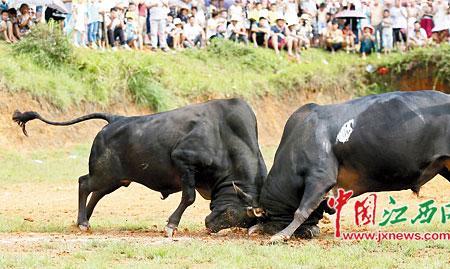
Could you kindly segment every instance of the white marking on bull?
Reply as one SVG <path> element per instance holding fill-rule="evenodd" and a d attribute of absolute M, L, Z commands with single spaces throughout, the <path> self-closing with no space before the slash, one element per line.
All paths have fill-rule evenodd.
<path fill-rule="evenodd" d="M 354 126 L 354 119 L 352 119 L 343 124 L 336 138 L 336 143 L 340 142 L 343 143 L 348 142 L 351 134 L 352 134 Z"/>

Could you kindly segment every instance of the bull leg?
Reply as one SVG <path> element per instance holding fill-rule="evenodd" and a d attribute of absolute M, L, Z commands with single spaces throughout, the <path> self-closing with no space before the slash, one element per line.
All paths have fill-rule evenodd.
<path fill-rule="evenodd" d="M 89 220 L 92 215 L 93 211 L 95 207 L 99 201 L 101 199 L 106 195 L 111 193 L 121 187 L 121 185 L 114 185 L 114 186 L 97 191 L 93 192 L 90 199 L 89 198 L 89 202 L 87 206 L 87 220 Z"/>
<path fill-rule="evenodd" d="M 81 176 L 79 179 L 79 200 L 78 215 L 77 224 L 80 229 L 84 231 L 88 230 L 90 226 L 89 225 L 88 219 L 86 213 L 86 205 L 87 199 L 89 195 L 91 192 L 89 189 L 89 175 L 84 175 L 86 176 Z"/>
<path fill-rule="evenodd" d="M 167 237 L 172 237 L 180 221 L 182 215 L 186 209 L 188 207 L 194 203 L 196 195 L 195 192 L 195 175 L 193 171 L 187 170 L 185 174 L 181 177 L 182 185 L 182 196 L 180 204 L 174 212 L 169 218 L 168 223 L 165 229 Z"/>
<path fill-rule="evenodd" d="M 271 237 L 270 242 L 277 242 L 284 241 L 290 238 L 294 233 L 308 218 L 314 210 L 316 210 L 321 203 L 325 196 L 328 192 L 336 183 L 336 177 L 334 177 L 334 180 L 324 180 L 322 176 L 319 177 L 315 176 L 313 177 L 309 176 L 306 180 L 305 190 L 298 209 L 295 212 L 293 221 L 284 229 L 280 232 Z M 327 178 L 331 178 L 328 175 Z"/>

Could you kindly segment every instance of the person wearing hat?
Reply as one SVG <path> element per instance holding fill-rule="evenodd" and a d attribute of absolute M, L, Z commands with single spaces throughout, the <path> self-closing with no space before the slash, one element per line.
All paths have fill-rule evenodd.
<path fill-rule="evenodd" d="M 299 60 L 300 58 L 300 49 L 299 45 L 300 41 L 300 37 L 298 34 L 299 25 L 298 22 L 298 18 L 294 19 L 293 17 L 289 19 L 287 23 L 289 32 L 288 33 L 288 38 L 292 39 L 292 48 L 294 52 L 295 56 L 295 58 Z"/>
<path fill-rule="evenodd" d="M 344 38 L 342 30 L 340 30 L 338 26 L 338 22 L 335 18 L 332 22 L 330 27 L 326 33 L 325 40 L 327 49 L 331 51 L 333 53 L 338 50 L 343 48 L 343 44 Z"/>
<path fill-rule="evenodd" d="M 370 25 L 365 25 L 363 28 L 363 34 L 360 41 L 360 52 L 364 60 L 366 57 L 366 55 L 370 55 L 372 52 L 376 52 L 377 51 L 376 40 L 374 34 L 374 28 Z"/>
<path fill-rule="evenodd" d="M 186 24 L 187 22 L 188 24 L 189 16 L 189 11 L 186 7 L 182 7 L 179 11 L 178 16 L 182 22 Z"/>
<path fill-rule="evenodd" d="M 273 48 L 274 49 L 276 54 L 279 54 L 279 51 L 283 49 L 286 45 L 287 47 L 289 56 L 293 56 L 292 50 L 293 46 L 293 42 L 292 37 L 289 36 L 290 32 L 286 25 L 284 17 L 281 16 L 276 19 L 276 23 L 271 28 L 272 35 L 269 40 L 269 47 Z"/>
<path fill-rule="evenodd" d="M 258 21 L 259 22 L 254 22 L 251 32 L 252 32 L 252 39 L 255 48 L 259 46 L 265 46 L 265 48 L 268 48 L 268 41 L 270 37 L 271 33 L 271 28 L 268 21 L 266 17 L 260 17 Z"/>
<path fill-rule="evenodd" d="M 180 18 L 175 18 L 173 21 L 172 25 L 168 31 L 168 42 L 169 46 L 171 46 L 176 50 L 181 50 L 183 47 L 182 42 L 183 24 Z"/>
<path fill-rule="evenodd" d="M 310 17 L 308 16 L 302 16 L 307 14 L 303 14 L 300 18 L 300 22 L 297 34 L 299 38 L 299 46 L 300 48 L 304 48 L 306 49 L 310 47 L 311 40 L 313 37 L 313 30 L 312 26 L 310 22 Z"/>
<path fill-rule="evenodd" d="M 245 28 L 240 21 L 240 17 L 234 16 L 230 18 L 230 23 L 227 28 L 227 36 L 226 34 L 227 39 L 231 40 L 235 42 L 244 42 L 247 46 L 249 42 L 248 40 L 248 36 L 247 32 Z"/>

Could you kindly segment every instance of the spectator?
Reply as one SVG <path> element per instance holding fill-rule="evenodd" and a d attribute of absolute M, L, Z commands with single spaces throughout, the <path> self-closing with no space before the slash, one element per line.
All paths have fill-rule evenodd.
<path fill-rule="evenodd" d="M 288 56 L 293 56 L 292 50 L 293 46 L 292 39 L 289 35 L 289 31 L 286 25 L 284 17 L 280 17 L 276 19 L 275 23 L 276 24 L 271 27 L 271 31 L 272 35 L 269 40 L 269 47 L 270 47 L 274 49 L 276 54 L 278 55 L 280 51 L 280 50 L 284 49 L 287 44 L 288 52 Z"/>
<path fill-rule="evenodd" d="M 382 26 L 383 14 L 384 10 L 383 5 L 381 5 L 379 0 L 374 0 L 371 7 L 371 25 L 374 27 L 375 31 L 375 36 L 377 44 L 379 51 L 381 51 L 383 46 L 382 47 L 383 42 L 382 35 Z"/>
<path fill-rule="evenodd" d="M 179 13 L 178 16 L 183 23 L 188 23 L 189 17 L 189 10 L 186 8 L 181 8 Z"/>
<path fill-rule="evenodd" d="M 235 18 L 239 19 L 239 22 L 243 21 L 244 17 L 244 9 L 242 4 L 242 0 L 235 0 L 233 4 L 229 7 L 228 11 L 230 18 Z M 231 22 L 231 19 L 230 20 Z"/>
<path fill-rule="evenodd" d="M 323 36 L 323 35 L 327 28 L 327 10 L 326 5 L 325 3 L 321 3 L 319 7 L 317 19 L 318 32 L 319 36 Z"/>
<path fill-rule="evenodd" d="M 139 48 L 142 49 L 144 48 L 144 44 L 146 44 L 149 42 L 146 28 L 148 11 L 146 4 L 146 2 L 142 0 L 139 0 L 138 5 L 138 40 Z"/>
<path fill-rule="evenodd" d="M 73 35 L 74 45 L 77 47 L 86 47 L 86 33 L 87 11 L 87 7 L 85 1 L 86 0 L 80 0 L 79 3 L 75 4 L 72 5 L 73 10 L 74 28 Z"/>
<path fill-rule="evenodd" d="M 255 48 L 259 46 L 263 46 L 268 49 L 268 41 L 270 37 L 271 33 L 270 25 L 269 24 L 267 18 L 263 17 L 260 17 L 258 22 L 255 22 L 252 28 L 252 39 Z"/>
<path fill-rule="evenodd" d="M 355 33 L 352 30 L 349 23 L 346 23 L 343 30 L 342 31 L 344 38 L 344 40 L 343 47 L 344 45 L 347 52 L 348 53 L 350 53 L 350 51 L 354 51 L 355 49 L 355 41 L 356 37 Z"/>
<path fill-rule="evenodd" d="M 0 5 L 0 12 L 7 10 L 6 11 L 10 8 L 9 7 L 7 1 L 8 0 L 1 0 Z"/>
<path fill-rule="evenodd" d="M 109 44 L 112 48 L 113 51 L 117 50 L 117 48 L 115 44 L 117 39 L 119 39 L 120 44 L 123 48 L 128 50 L 130 49 L 126 42 L 124 31 L 125 26 L 124 22 L 120 17 L 119 12 L 117 8 L 112 8 L 110 14 L 109 20 L 106 23 L 108 40 Z"/>
<path fill-rule="evenodd" d="M 2 10 L 1 12 L 0 31 L 0 40 L 2 39 L 8 43 L 13 43 L 17 40 L 14 38 L 13 31 L 13 27 L 11 22 L 9 18 L 9 15 L 7 10 Z"/>
<path fill-rule="evenodd" d="M 98 36 L 100 20 L 99 8 L 99 4 L 97 0 L 90 0 L 90 1 L 87 7 L 87 16 L 88 38 L 88 42 L 90 47 L 96 49 L 94 48 L 98 48 L 97 42 L 98 40 Z"/>
<path fill-rule="evenodd" d="M 221 20 L 218 12 L 214 11 L 211 16 L 211 19 L 208 20 L 206 31 L 206 38 L 209 40 L 215 38 L 224 37 L 220 35 L 218 31 L 218 28 L 221 22 Z"/>
<path fill-rule="evenodd" d="M 326 34 L 326 45 L 327 49 L 331 51 L 333 53 L 343 48 L 343 34 L 342 30 L 339 29 L 337 20 L 333 20 L 331 26 L 328 30 Z"/>
<path fill-rule="evenodd" d="M 276 3 L 272 3 L 268 12 L 268 16 L 267 18 L 269 22 L 271 25 L 275 25 L 276 23 L 277 18 L 281 17 L 282 14 L 279 14 Z"/>
<path fill-rule="evenodd" d="M 405 49 L 404 45 L 407 40 L 406 38 L 407 24 L 407 12 L 405 8 L 401 6 L 401 0 L 396 0 L 395 5 L 395 6 L 390 9 L 390 11 L 392 19 L 394 39 L 394 46 L 398 48 L 402 51 Z"/>
<path fill-rule="evenodd" d="M 371 25 L 367 25 L 363 27 L 363 34 L 360 41 L 361 45 L 360 48 L 360 52 L 362 56 L 363 59 L 366 59 L 366 55 L 370 55 L 373 52 L 377 52 L 376 41 L 374 34 L 374 29 Z"/>
<path fill-rule="evenodd" d="M 183 24 L 180 18 L 175 18 L 173 22 L 173 27 L 169 30 L 168 35 L 168 40 L 170 40 L 170 42 L 168 42 L 169 46 L 171 45 L 175 50 L 181 50 L 183 47 L 182 40 L 183 28 Z"/>
<path fill-rule="evenodd" d="M 427 44 L 427 34 L 425 30 L 420 26 L 420 22 L 416 21 L 414 24 L 414 28 L 412 30 L 408 35 L 408 47 L 410 48 L 423 47 Z"/>
<path fill-rule="evenodd" d="M 383 14 L 382 27 L 382 31 L 383 49 L 386 55 L 392 51 L 393 47 L 393 24 L 389 9 L 385 9 Z"/>
<path fill-rule="evenodd" d="M 18 41 L 21 39 L 21 36 L 19 28 L 19 23 L 18 19 L 17 10 L 13 8 L 8 9 L 9 19 L 12 25 L 14 38 Z"/>
<path fill-rule="evenodd" d="M 298 3 L 296 3 L 296 0 L 287 0 L 287 1 L 282 11 L 287 22 L 295 22 L 297 25 L 298 23 Z"/>
<path fill-rule="evenodd" d="M 20 34 L 20 35 L 24 35 L 28 34 L 29 31 L 33 24 L 32 15 L 31 17 L 29 6 L 26 4 L 22 4 L 19 9 L 20 13 L 20 14 L 18 17 L 18 26 Z"/>
<path fill-rule="evenodd" d="M 195 18 L 196 24 L 200 26 L 202 29 L 205 28 L 205 16 L 203 12 L 204 11 L 201 11 L 199 12 L 197 7 L 195 6 L 194 5 L 191 9 L 191 15 Z"/>
<path fill-rule="evenodd" d="M 423 16 L 420 22 L 422 28 L 425 29 L 425 30 L 429 39 L 432 35 L 432 29 L 434 28 L 433 17 L 433 9 L 432 4 L 431 2 L 427 2 L 423 7 L 422 13 L 423 11 Z"/>
<path fill-rule="evenodd" d="M 288 24 L 288 39 L 289 37 L 292 41 L 292 50 L 294 51 L 294 55 L 297 60 L 300 60 L 300 49 L 299 45 L 300 41 L 300 37 L 297 32 L 298 28 L 298 20 L 296 19 L 291 19 Z"/>
<path fill-rule="evenodd" d="M 298 31 L 299 41 L 300 41 L 299 46 L 301 48 L 306 48 L 306 49 L 310 47 L 310 41 L 313 37 L 313 30 L 310 21 L 310 17 L 305 14 L 303 14 L 300 18 L 300 23 Z"/>
<path fill-rule="evenodd" d="M 161 49 L 166 52 L 168 49 L 166 41 L 167 39 L 165 35 L 166 31 L 165 29 L 166 25 L 166 19 L 168 12 L 168 0 L 150 0 L 148 5 L 147 5 L 150 9 L 150 21 L 151 41 L 152 51 L 156 51 L 158 47 L 158 42 Z"/>
<path fill-rule="evenodd" d="M 135 21 L 136 16 L 132 13 L 127 13 L 127 22 L 125 28 L 125 37 L 127 45 L 131 47 L 132 48 L 137 49 L 138 47 L 138 27 L 136 22 Z"/>
<path fill-rule="evenodd" d="M 240 18 L 235 16 L 231 18 L 230 23 L 227 28 L 227 39 L 231 40 L 235 42 L 242 42 L 248 45 L 248 37 L 246 29 L 245 29 L 240 21 L 239 22 Z"/>
<path fill-rule="evenodd" d="M 195 17 L 191 16 L 190 15 L 188 22 L 188 24 L 184 25 L 183 33 L 184 41 L 183 43 L 185 47 L 189 48 L 193 48 L 197 46 L 203 47 L 204 45 L 205 34 L 202 28 L 197 24 L 196 23 Z"/>
<path fill-rule="evenodd" d="M 263 17 L 267 20 L 269 12 L 266 8 L 264 8 L 261 2 L 257 2 L 254 7 L 249 12 L 248 18 L 253 22 L 251 23 L 257 23 L 259 20 L 259 18 Z"/>

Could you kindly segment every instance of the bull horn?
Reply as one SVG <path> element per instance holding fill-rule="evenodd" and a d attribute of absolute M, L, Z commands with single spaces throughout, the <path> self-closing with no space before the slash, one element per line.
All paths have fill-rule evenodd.
<path fill-rule="evenodd" d="M 256 217 L 258 218 L 263 217 L 265 213 L 263 209 L 258 207 L 248 207 L 247 210 L 247 215 L 250 217 Z"/>
<path fill-rule="evenodd" d="M 252 204 L 253 200 L 253 197 L 250 195 L 246 193 L 234 183 L 234 180 L 232 183 L 235 191 L 240 198 L 244 200 L 249 204 Z"/>

